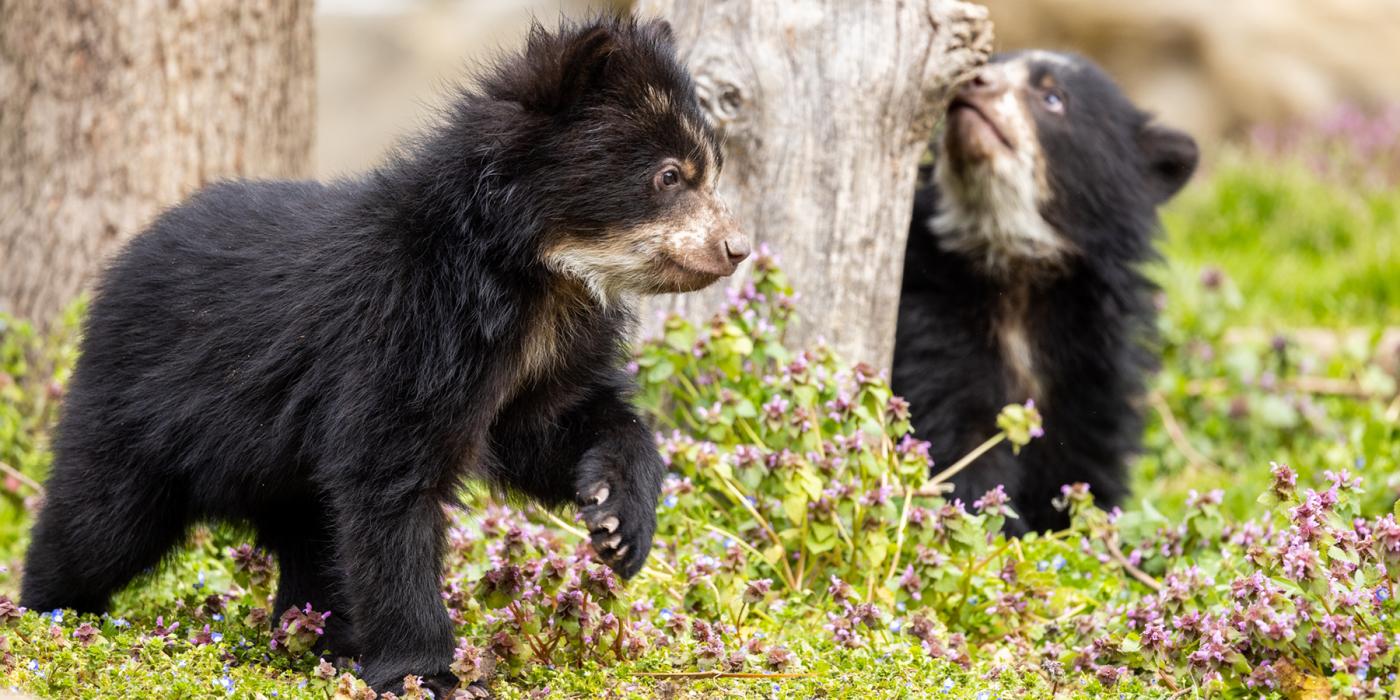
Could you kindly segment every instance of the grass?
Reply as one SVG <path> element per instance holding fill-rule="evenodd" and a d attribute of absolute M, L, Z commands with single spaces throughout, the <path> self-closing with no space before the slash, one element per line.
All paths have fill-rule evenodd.
<path fill-rule="evenodd" d="M 1348 540 L 1353 517 L 1380 525 L 1400 494 L 1400 411 L 1394 379 L 1376 366 L 1366 338 L 1324 356 L 1288 336 L 1297 327 L 1377 329 L 1400 322 L 1400 198 L 1387 191 L 1356 187 L 1284 161 L 1234 154 L 1186 192 L 1166 213 L 1165 262 L 1153 270 L 1165 291 L 1164 361 L 1131 508 L 1111 519 L 1073 493 L 1074 529 L 1012 542 L 990 534 L 1007 514 L 987 503 L 965 512 L 914 492 L 928 474 L 916 444 L 900 441 L 904 420 L 882 383 L 824 352 L 785 349 L 765 322 L 783 323 L 786 283 L 776 271 L 761 272 L 754 293 L 728 319 L 708 328 L 673 323 L 665 339 L 638 354 L 647 410 L 668 429 L 661 444 L 674 472 L 661 507 L 660 547 L 639 579 L 621 590 L 591 561 L 566 521 L 469 499 L 481 508 L 455 516 L 444 593 L 463 639 L 455 668 L 462 677 L 490 676 L 499 697 L 1057 697 L 1327 697 L 1326 693 L 1384 696 L 1396 691 L 1394 649 L 1375 654 L 1318 626 L 1345 619 L 1354 629 L 1400 635 L 1390 562 Z M 255 559 L 232 554 L 247 534 L 224 526 L 200 529 L 171 561 L 121 594 L 105 617 L 16 611 L 0 599 L 0 685 L 47 697 L 364 697 L 352 663 L 331 666 L 296 644 L 272 647 L 266 607 L 274 576 Z M 12 599 L 38 489 L 49 462 L 44 436 L 73 358 L 69 339 L 43 340 L 13 322 L 0 329 L 0 461 L 18 470 L 0 488 L 0 590 Z M 1263 581 L 1275 616 L 1292 616 L 1286 643 L 1223 633 L 1220 647 L 1199 626 L 1243 614 L 1238 582 Z M 1253 527 L 1281 534 L 1322 527 L 1309 550 L 1248 535 Z M 808 428 L 768 417 L 766 406 L 779 400 L 813 413 Z M 1320 493 L 1339 499 L 1317 523 L 1295 514 Z M 1276 461 L 1297 472 L 1298 493 L 1279 488 Z M 1344 469 L 1365 478 L 1364 488 L 1325 486 Z M 1172 648 L 1153 648 L 1152 621 L 1160 616 Z M 1331 574 L 1293 575 L 1308 555 Z M 491 572 L 512 572 L 530 585 L 500 583 Z M 772 383 L 745 369 L 745 363 L 771 368 Z"/>
<path fill-rule="evenodd" d="M 1391 188 L 1363 189 L 1350 183 L 1318 178 L 1302 163 L 1286 160 L 1263 164 L 1236 153 L 1226 155 L 1209 178 L 1187 189 L 1164 213 L 1165 237 L 1163 251 L 1169 264 L 1164 280 L 1170 290 L 1194 285 L 1202 267 L 1216 266 L 1238 285 L 1242 303 L 1234 319 L 1239 323 L 1271 328 L 1400 324 L 1400 199 Z"/>

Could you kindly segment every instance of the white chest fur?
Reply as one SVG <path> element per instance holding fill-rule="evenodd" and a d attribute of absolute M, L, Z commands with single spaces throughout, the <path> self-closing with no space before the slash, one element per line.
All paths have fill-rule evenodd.
<path fill-rule="evenodd" d="M 1037 372 L 1036 350 L 1030 330 L 1029 290 L 1022 287 L 1016 287 L 1001 294 L 993 325 L 993 341 L 999 353 L 1004 372 L 1004 378 L 1012 400 L 1043 399 L 1043 387 Z"/>

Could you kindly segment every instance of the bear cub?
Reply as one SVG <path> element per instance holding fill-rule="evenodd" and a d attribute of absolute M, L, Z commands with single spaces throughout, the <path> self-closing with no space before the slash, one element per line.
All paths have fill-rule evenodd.
<path fill-rule="evenodd" d="M 1198 162 L 1197 146 L 1188 135 L 1159 125 L 1133 105 L 1101 69 L 1079 56 L 1035 51 L 998 55 L 956 92 L 935 147 L 934 183 L 917 193 L 905 259 L 892 380 L 893 389 L 910 401 L 916 435 L 931 442 L 934 461 L 949 465 L 995 433 L 995 416 L 1004 405 L 1034 399 L 1044 417 L 1045 436 L 1015 455 L 1005 444 L 984 455 L 953 479 L 954 495 L 967 502 L 1002 484 L 1021 520 L 1009 520 L 1008 530 L 1019 533 L 1067 526 L 1067 516 L 1051 505 L 1065 483 L 1087 482 L 1099 505 L 1111 508 L 1127 495 L 1127 463 L 1140 448 L 1144 386 L 1156 364 L 1154 287 L 1138 269 L 1154 257 L 1153 238 L 1159 226 L 1155 210 L 1187 183 Z"/>
<path fill-rule="evenodd" d="M 627 401 L 632 382 L 623 367 L 635 296 L 696 290 L 732 273 L 750 249 L 715 189 L 723 157 L 665 23 L 603 18 L 550 31 L 534 27 L 522 52 L 504 58 L 446 110 L 441 123 L 364 177 L 336 182 L 231 182 L 211 186 L 164 214 L 114 260 L 92 301 L 77 365 L 56 436 L 54 465 L 23 573 L 22 603 L 32 609 L 101 612 L 112 593 L 161 560 L 195 521 L 225 520 L 249 523 L 280 563 L 276 610 L 307 605 L 333 612 L 323 642 L 331 654 L 362 657 L 364 678 L 378 691 L 398 691 L 406 674 L 419 675 L 440 698 L 451 693 L 454 632 L 439 594 L 446 514 L 465 478 L 476 478 L 551 505 L 579 506 L 598 556 L 625 578 L 639 572 L 650 550 L 663 465 L 647 428 Z"/>

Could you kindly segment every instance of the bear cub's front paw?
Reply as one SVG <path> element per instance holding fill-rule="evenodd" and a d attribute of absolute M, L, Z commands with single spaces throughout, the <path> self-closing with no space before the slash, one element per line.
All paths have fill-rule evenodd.
<path fill-rule="evenodd" d="M 599 444 L 584 455 L 579 467 L 576 500 L 581 515 L 590 532 L 592 545 L 599 558 L 623 578 L 630 578 L 642 568 L 650 551 L 656 526 L 656 505 L 659 489 L 650 475 L 661 473 L 663 467 L 654 448 L 631 452 Z M 628 460 L 648 460 L 645 464 L 632 463 Z"/>

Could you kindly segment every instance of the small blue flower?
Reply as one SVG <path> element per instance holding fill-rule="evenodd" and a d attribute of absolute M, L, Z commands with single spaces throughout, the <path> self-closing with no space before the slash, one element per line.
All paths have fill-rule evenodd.
<path fill-rule="evenodd" d="M 1375 598 L 1377 602 L 1382 603 L 1389 599 L 1390 595 L 1389 589 L 1385 586 L 1378 586 L 1374 593 Z"/>
<path fill-rule="evenodd" d="M 902 619 L 896 618 L 891 621 L 889 626 L 891 631 L 895 633 L 899 633 L 902 629 Z"/>
<path fill-rule="evenodd" d="M 192 585 L 197 590 L 202 589 L 205 585 L 205 574 L 202 570 L 198 572 L 197 582 Z"/>
<path fill-rule="evenodd" d="M 987 690 L 982 690 L 977 693 L 974 700 L 990 700 L 990 694 Z"/>
<path fill-rule="evenodd" d="M 112 620 L 112 625 L 117 628 L 124 628 L 130 626 L 130 623 L 123 618 L 116 618 Z"/>
<path fill-rule="evenodd" d="M 1043 572 L 1048 570 L 1049 566 L 1049 562 L 1045 560 L 1039 560 L 1036 564 L 1037 571 Z"/>
<path fill-rule="evenodd" d="M 31 659 L 27 667 L 32 671 L 39 671 L 39 664 L 37 659 Z"/>
<path fill-rule="evenodd" d="M 222 622 L 224 620 L 224 616 L 219 613 L 215 613 L 211 616 L 214 621 L 218 622 Z"/>
<path fill-rule="evenodd" d="M 1355 461 L 1355 467 L 1359 469 L 1363 468 L 1366 463 L 1366 458 L 1363 456 L 1358 456 Z"/>
<path fill-rule="evenodd" d="M 54 624 L 63 624 L 64 614 L 62 609 L 56 609 L 41 616 L 47 619 L 51 619 Z"/>
<path fill-rule="evenodd" d="M 217 632 L 212 632 L 210 636 L 212 642 L 217 643 L 222 641 L 224 637 L 223 633 Z"/>
<path fill-rule="evenodd" d="M 232 694 L 234 691 L 235 684 L 231 677 L 226 675 L 216 680 L 215 679 L 214 684 L 219 687 L 222 687 L 227 693 Z"/>
<path fill-rule="evenodd" d="M 1051 563 L 1052 568 L 1056 571 L 1060 570 L 1065 566 L 1067 562 L 1063 556 L 1057 554 L 1054 558 Z"/>
<path fill-rule="evenodd" d="M 941 689 L 943 693 L 947 693 L 951 691 L 955 684 L 952 679 L 945 679 L 942 684 Z"/>
<path fill-rule="evenodd" d="M 678 499 L 676 495 L 667 495 L 663 502 L 666 508 L 674 508 L 678 503 Z"/>

